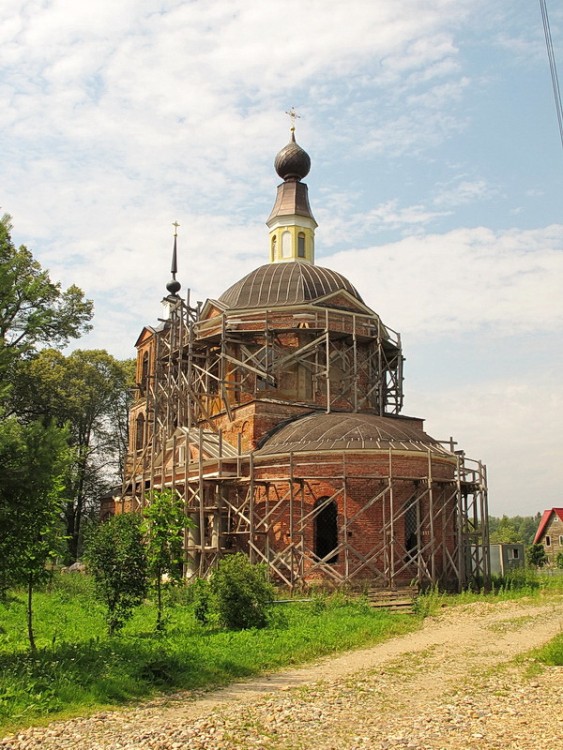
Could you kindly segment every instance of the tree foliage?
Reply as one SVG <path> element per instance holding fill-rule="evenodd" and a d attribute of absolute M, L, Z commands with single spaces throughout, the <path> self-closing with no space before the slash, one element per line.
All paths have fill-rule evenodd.
<path fill-rule="evenodd" d="M 77 350 L 66 356 L 54 349 L 45 349 L 32 357 L 21 360 L 15 369 L 16 373 L 11 398 L 13 409 L 24 420 L 40 420 L 67 427 L 73 458 L 67 477 L 66 486 L 67 497 L 66 514 L 69 560 L 73 561 L 78 557 L 82 523 L 85 512 L 94 505 L 95 500 L 121 477 L 126 446 L 129 396 L 134 377 L 132 361 L 120 362 L 103 350 Z"/>
<path fill-rule="evenodd" d="M 95 581 L 97 595 L 106 607 L 106 619 L 109 635 L 113 635 L 122 628 L 127 620 L 132 616 L 134 609 L 142 603 L 147 591 L 147 561 L 142 539 L 141 523 L 138 515 L 131 513 L 115 516 L 93 529 L 88 537 L 85 559 Z"/>
<path fill-rule="evenodd" d="M 33 630 L 33 588 L 46 579 L 47 574 L 47 564 L 59 555 L 63 534 L 62 528 L 63 500 L 63 478 L 68 458 L 68 451 L 65 431 L 53 425 L 45 426 L 37 421 L 23 426 L 14 417 L 0 421 L 0 542 L 0 595 L 5 594 L 8 589 L 18 585 L 25 585 L 28 591 L 27 604 L 28 633 L 31 650 L 35 650 Z"/>
<path fill-rule="evenodd" d="M 548 559 L 543 544 L 533 544 L 528 547 L 526 554 L 527 560 L 528 565 L 534 567 L 543 567 L 546 563 Z"/>
<path fill-rule="evenodd" d="M 538 513 L 534 516 L 517 516 L 509 517 L 505 515 L 500 518 L 489 516 L 489 523 L 490 539 L 491 543 L 515 543 L 532 544 L 536 532 L 542 515 Z"/>
<path fill-rule="evenodd" d="M 223 558 L 219 563 L 210 580 L 211 602 L 216 608 L 220 624 L 229 629 L 236 630 L 265 627 L 268 623 L 268 614 L 274 598 L 274 588 L 268 579 L 268 570 L 266 564 L 252 564 L 243 552 Z"/>
<path fill-rule="evenodd" d="M 63 291 L 60 284 L 52 281 L 49 275 L 25 246 L 16 247 L 12 242 L 10 217 L 6 215 L 0 220 L 0 374 L 5 373 L 14 361 L 44 345 L 62 346 L 89 330 L 93 311 L 92 301 L 84 299 L 83 291 L 73 284 Z"/>
<path fill-rule="evenodd" d="M 166 586 L 179 584 L 182 580 L 184 553 L 184 536 L 186 528 L 193 523 L 185 515 L 182 501 L 178 494 L 170 490 L 154 491 L 145 509 L 142 527 L 146 549 L 148 573 L 149 578 L 156 592 L 157 602 L 157 631 L 164 631 L 163 606 L 163 590 Z"/>

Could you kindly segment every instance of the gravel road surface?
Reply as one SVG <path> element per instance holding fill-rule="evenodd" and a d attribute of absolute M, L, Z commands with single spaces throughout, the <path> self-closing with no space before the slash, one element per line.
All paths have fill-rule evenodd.
<path fill-rule="evenodd" d="M 378 645 L 203 694 L 180 693 L 124 710 L 103 713 L 25 730 L 0 740 L 0 750 L 289 750 L 538 750 L 558 750 L 563 747 L 563 667 L 544 668 L 530 677 L 528 651 L 547 642 L 563 630 L 563 597 L 543 600 L 473 604 L 443 611 L 439 616 L 427 618 L 422 630 Z"/>

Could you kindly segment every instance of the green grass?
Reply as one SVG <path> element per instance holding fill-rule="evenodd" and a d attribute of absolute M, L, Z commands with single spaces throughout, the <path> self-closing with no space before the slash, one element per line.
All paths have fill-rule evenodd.
<path fill-rule="evenodd" d="M 421 616 L 435 615 L 443 608 L 478 602 L 492 602 L 527 599 L 537 600 L 551 594 L 558 594 L 563 595 L 563 576 L 530 569 L 522 569 L 503 576 L 493 577 L 491 591 L 485 591 L 476 587 L 471 587 L 458 594 L 448 594 L 441 592 L 437 589 L 432 589 L 418 598 L 416 605 L 417 611 Z"/>
<path fill-rule="evenodd" d="M 34 658 L 29 654 L 26 640 L 24 596 L 18 597 L 7 606 L 0 605 L 0 728 L 4 732 L 54 718 L 76 715 L 146 697 L 162 691 L 169 692 L 185 689 L 202 689 L 227 683 L 233 680 L 307 661 L 322 655 L 376 643 L 392 636 L 417 628 L 419 621 L 412 617 L 371 610 L 365 603 L 336 596 L 322 601 L 276 605 L 272 624 L 267 629 L 230 632 L 196 623 L 191 605 L 176 605 L 169 610 L 168 630 L 164 636 L 154 634 L 155 608 L 149 603 L 140 607 L 119 636 L 110 639 L 106 636 L 103 609 L 93 601 L 90 580 L 82 576 L 59 577 L 51 590 L 36 594 L 36 639 L 39 651 Z"/>
<path fill-rule="evenodd" d="M 532 654 L 533 658 L 546 665 L 551 666 L 563 666 L 563 633 L 557 636 L 550 642 L 543 647 L 534 651 Z"/>
<path fill-rule="evenodd" d="M 192 607 L 181 595 L 176 605 L 170 608 L 167 633 L 162 636 L 155 634 L 156 608 L 149 602 L 139 608 L 118 637 L 107 638 L 103 608 L 93 600 L 92 581 L 86 576 L 70 575 L 55 578 L 49 590 L 36 594 L 36 639 L 39 651 L 35 657 L 30 656 L 26 638 L 24 594 L 18 595 L 7 605 L 0 605 L 0 730 L 3 734 L 19 727 L 117 706 L 163 692 L 204 689 L 263 672 L 302 663 L 323 655 L 374 644 L 393 636 L 416 629 L 421 619 L 371 609 L 361 600 L 350 600 L 343 596 L 317 597 L 310 603 L 276 604 L 271 625 L 266 629 L 235 632 L 197 624 Z M 525 597 L 532 600 L 550 593 L 563 594 L 563 577 L 526 574 L 496 584 L 492 593 L 471 592 L 450 596 L 433 591 L 418 599 L 418 612 L 421 617 L 436 613 L 442 607 L 481 601 L 495 601 Z M 536 655 L 547 664 L 563 664 L 563 639 L 562 635 Z"/>

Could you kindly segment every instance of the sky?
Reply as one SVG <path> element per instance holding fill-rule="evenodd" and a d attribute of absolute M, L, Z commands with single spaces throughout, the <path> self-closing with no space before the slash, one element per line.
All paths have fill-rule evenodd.
<path fill-rule="evenodd" d="M 532 0 L 245 0 L 95 0 L 0 0 L 0 211 L 12 215 L 14 243 L 27 245 L 55 281 L 78 284 L 95 304 L 94 330 L 75 346 L 106 349 L 121 360 L 135 355 L 134 343 L 144 324 L 156 325 L 169 278 L 174 221 L 178 222 L 179 279 L 195 301 L 215 298 L 245 274 L 268 260 L 268 219 L 279 180 L 272 167 L 275 154 L 290 140 L 288 109 L 297 109 L 296 138 L 313 160 L 307 183 L 316 222 L 316 263 L 344 273 L 386 325 L 401 333 L 405 358 L 405 414 L 424 418 L 426 432 L 438 439 L 454 438 L 467 455 L 488 465 L 490 514 L 530 515 L 563 503 L 563 158 L 539 2 Z M 563 6 L 547 0 L 556 62 L 563 76 Z"/>

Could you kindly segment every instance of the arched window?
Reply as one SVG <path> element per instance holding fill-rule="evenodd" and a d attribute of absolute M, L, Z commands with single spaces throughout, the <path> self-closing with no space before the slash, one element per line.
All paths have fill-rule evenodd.
<path fill-rule="evenodd" d="M 149 372 L 149 352 L 145 351 L 143 355 L 142 361 L 141 380 L 141 387 L 143 391 L 147 388 L 148 384 Z"/>
<path fill-rule="evenodd" d="M 291 249 L 291 233 L 288 231 L 284 231 L 282 235 L 282 258 L 290 258 L 292 254 Z"/>
<path fill-rule="evenodd" d="M 304 258 L 306 257 L 305 252 L 305 235 L 302 231 L 298 235 L 298 257 L 300 258 Z"/>
<path fill-rule="evenodd" d="M 333 501 L 327 502 L 329 497 L 321 497 L 315 503 L 315 508 L 321 508 L 315 516 L 314 525 L 314 548 L 315 556 L 320 560 L 324 560 L 325 563 L 334 564 L 338 562 L 338 553 L 335 551 L 338 545 L 337 504 Z M 334 554 L 329 554 L 334 551 Z"/>
<path fill-rule="evenodd" d="M 404 515 L 405 533 L 405 546 L 407 554 L 407 559 L 411 559 L 417 555 L 418 549 L 418 526 L 416 501 L 407 507 Z"/>
<path fill-rule="evenodd" d="M 272 237 L 271 246 L 271 262 L 275 261 L 276 257 L 277 243 L 277 238 L 275 235 Z"/>
<path fill-rule="evenodd" d="M 141 450 L 144 446 L 145 438 L 144 434 L 145 430 L 145 420 L 144 416 L 141 412 L 137 417 L 136 422 L 136 427 L 135 440 L 136 450 Z"/>
<path fill-rule="evenodd" d="M 216 348 L 209 350 L 207 365 L 208 369 L 207 382 L 207 393 L 210 395 L 214 395 L 219 392 L 220 370 L 220 349 Z"/>

